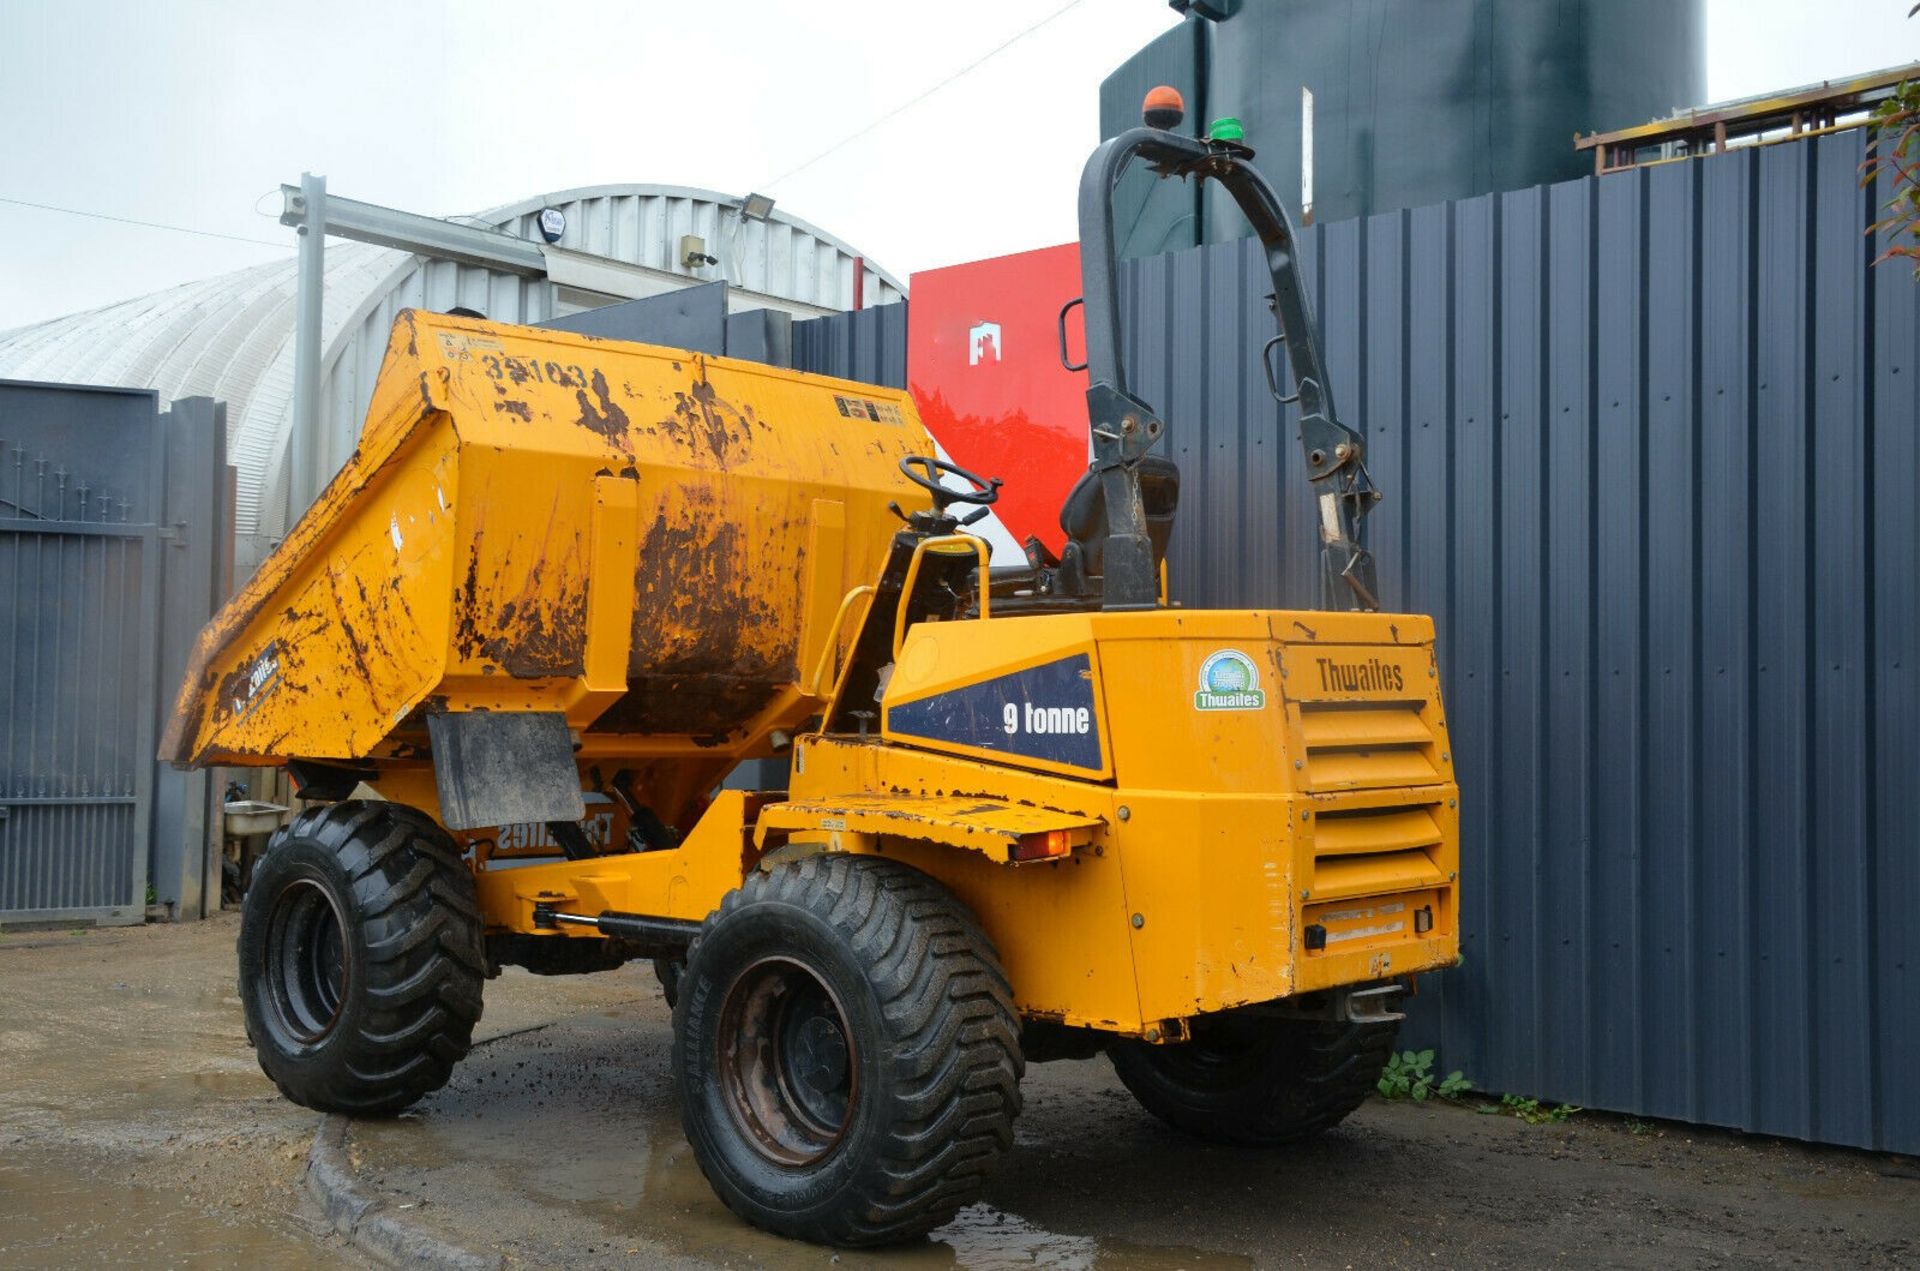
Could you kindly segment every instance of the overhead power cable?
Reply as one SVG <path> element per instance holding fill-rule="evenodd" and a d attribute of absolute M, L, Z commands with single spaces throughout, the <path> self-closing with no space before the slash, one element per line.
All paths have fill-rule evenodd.
<path fill-rule="evenodd" d="M 763 184 L 760 188 L 771 188 L 809 168 L 912 108 L 973 71 L 1005 50 L 1079 6 L 1085 0 L 1070 0 L 1066 4 L 1008 38 L 976 59 L 946 76 L 906 101 L 892 108 L 797 166 Z"/>
<path fill-rule="evenodd" d="M 120 216 L 0 196 L 0 203 L 31 208 L 40 210 L 209 238 L 227 240 L 277 248 L 283 251 L 290 249 L 290 243 L 266 240 Z"/>

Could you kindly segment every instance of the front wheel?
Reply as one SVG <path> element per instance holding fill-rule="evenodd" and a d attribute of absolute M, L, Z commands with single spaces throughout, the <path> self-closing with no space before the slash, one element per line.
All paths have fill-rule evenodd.
<path fill-rule="evenodd" d="M 751 875 L 705 924 L 678 979 L 673 1062 L 686 1132 L 701 1169 L 723 1202 L 750 1223 L 778 1234 L 842 1246 L 886 1245 L 925 1233 L 974 1200 L 1011 1140 L 1023 1065 L 1011 992 L 989 941 L 969 911 L 934 880 L 897 862 L 827 854 Z"/>
<path fill-rule="evenodd" d="M 1374 1088 L 1392 1050 L 1398 1023 L 1337 1023 L 1231 1014 L 1196 1019 L 1189 1042 L 1158 1046 L 1132 1041 L 1113 1043 L 1108 1054 L 1122 1082 L 1144 1108 L 1173 1127 L 1202 1138 L 1244 1146 L 1269 1147 L 1293 1142 L 1332 1127 L 1354 1111 Z"/>
<path fill-rule="evenodd" d="M 446 1083 L 454 1064 L 466 1054 L 480 1012 L 485 963 L 472 877 L 450 837 L 425 814 L 400 804 L 358 800 L 307 810 L 275 835 L 246 892 L 239 941 L 239 980 L 247 1030 L 265 1074 L 295 1103 L 322 1111 L 369 1115 L 393 1114 Z"/>

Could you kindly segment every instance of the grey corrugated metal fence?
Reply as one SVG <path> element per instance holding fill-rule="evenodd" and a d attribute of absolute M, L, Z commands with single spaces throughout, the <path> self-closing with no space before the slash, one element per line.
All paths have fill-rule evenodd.
<path fill-rule="evenodd" d="M 7 673 L 0 681 L 0 702 L 6 722 L 6 758 L 0 780 L 0 913 L 17 922 L 69 917 L 135 923 L 144 917 L 153 776 L 153 709 L 158 670 L 155 641 L 161 556 L 157 533 L 161 429 L 151 395 L 9 384 L 0 399 L 7 427 L 0 449 L 0 582 L 7 616 L 0 637 Z"/>
<path fill-rule="evenodd" d="M 902 302 L 793 322 L 793 366 L 800 370 L 896 388 L 906 388 L 907 305 Z"/>
<path fill-rule="evenodd" d="M 231 541 L 221 407 L 203 398 L 180 402 L 162 415 L 151 392 L 0 381 L 0 922 L 142 922 L 150 900 L 169 916 L 197 916 L 219 908 L 218 825 L 208 773 L 176 773 L 153 760 L 159 712 L 168 707 L 192 640 L 224 591 Z"/>
<path fill-rule="evenodd" d="M 1389 497 L 1369 524 L 1387 605 L 1436 615 L 1463 801 L 1464 963 L 1422 993 L 1409 1031 L 1483 1086 L 1597 1107 L 1849 1144 L 1920 1152 L 1920 919 L 1920 450 L 1916 450 L 1920 293 L 1901 264 L 1869 268 L 1877 245 L 1862 232 L 1883 192 L 1859 188 L 1860 131 L 1315 228 L 1304 243 L 1339 409 L 1367 435 L 1372 472 Z M 1269 397 L 1257 363 L 1269 288 L 1248 245 L 1237 242 L 1131 264 L 1128 325 L 1135 386 L 1165 414 L 1185 483 L 1170 567 L 1175 593 L 1190 605 L 1312 604 L 1316 547 L 1293 425 Z"/>

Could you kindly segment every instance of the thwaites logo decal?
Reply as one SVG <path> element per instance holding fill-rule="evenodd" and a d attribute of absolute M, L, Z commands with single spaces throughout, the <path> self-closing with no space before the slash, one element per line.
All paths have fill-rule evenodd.
<path fill-rule="evenodd" d="M 231 700 L 230 713 L 234 719 L 244 719 L 281 684 L 281 655 L 277 641 L 272 641 L 257 655 L 237 693 Z"/>
<path fill-rule="evenodd" d="M 1317 669 L 1320 687 L 1323 691 L 1366 692 L 1405 691 L 1405 678 L 1402 666 L 1370 658 L 1364 661 L 1344 662 L 1327 657 L 1315 657 L 1314 662 Z"/>
<path fill-rule="evenodd" d="M 1265 695 L 1261 689 L 1258 669 L 1250 657 L 1237 649 L 1222 649 L 1211 654 L 1203 663 L 1200 670 L 1198 688 L 1193 697 L 1196 710 L 1256 710 L 1265 707 Z"/>
<path fill-rule="evenodd" d="M 895 734 L 979 748 L 1097 771 L 1104 767 L 1089 657 L 1084 653 L 889 707 L 886 726 Z"/>

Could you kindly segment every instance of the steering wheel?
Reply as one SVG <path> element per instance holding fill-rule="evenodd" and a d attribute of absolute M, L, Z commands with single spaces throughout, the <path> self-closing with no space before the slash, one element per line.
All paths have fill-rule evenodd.
<path fill-rule="evenodd" d="M 949 461 L 925 455 L 909 455 L 900 461 L 899 468 L 908 479 L 932 494 L 936 507 L 943 510 L 953 502 L 984 507 L 996 503 L 1003 481 L 998 478 L 987 480 Z M 939 477 L 944 474 L 956 477 L 970 484 L 971 489 L 957 490 L 940 483 Z"/>

